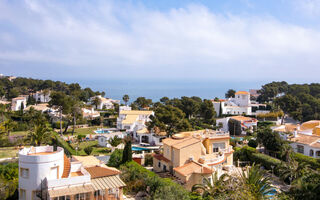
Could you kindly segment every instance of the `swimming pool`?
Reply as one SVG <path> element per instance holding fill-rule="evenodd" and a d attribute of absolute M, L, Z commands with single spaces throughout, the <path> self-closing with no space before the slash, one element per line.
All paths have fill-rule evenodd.
<path fill-rule="evenodd" d="M 98 134 L 111 133 L 107 130 L 95 130 L 94 132 Z"/>
<path fill-rule="evenodd" d="M 233 136 L 230 138 L 234 139 L 238 139 L 239 141 L 243 141 L 244 138 L 242 137 L 235 137 Z"/>
<path fill-rule="evenodd" d="M 132 146 L 132 151 L 143 151 L 148 150 L 150 149 L 140 147 Z"/>

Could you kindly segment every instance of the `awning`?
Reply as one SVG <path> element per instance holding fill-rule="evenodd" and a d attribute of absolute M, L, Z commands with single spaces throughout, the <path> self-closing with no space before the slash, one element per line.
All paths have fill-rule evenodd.
<path fill-rule="evenodd" d="M 123 187 L 126 186 L 124 182 L 121 180 L 119 176 L 107 176 L 109 177 L 105 177 L 92 179 L 91 180 L 94 190 L 103 190 L 107 189 Z"/>
<path fill-rule="evenodd" d="M 82 193 L 86 193 L 95 191 L 92 185 L 90 184 L 91 185 L 76 186 L 70 187 L 59 189 L 53 189 L 48 191 L 49 193 L 50 198 L 62 196 L 71 195 Z"/>

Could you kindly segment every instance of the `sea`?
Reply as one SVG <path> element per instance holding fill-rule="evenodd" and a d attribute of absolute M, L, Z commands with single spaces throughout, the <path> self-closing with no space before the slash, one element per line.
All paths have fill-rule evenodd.
<path fill-rule="evenodd" d="M 237 91 L 249 91 L 249 89 L 260 89 L 262 85 L 267 83 L 260 81 L 251 81 L 246 82 L 242 81 L 234 81 L 226 80 L 222 81 L 206 80 L 144 80 L 138 79 L 134 80 L 109 79 L 101 80 L 94 79 L 78 80 L 70 80 L 64 80 L 68 83 L 76 82 L 80 84 L 82 88 L 89 87 L 95 91 L 103 91 L 106 93 L 105 97 L 122 100 L 123 95 L 128 94 L 130 98 L 130 103 L 139 97 L 143 97 L 151 99 L 155 102 L 164 96 L 171 98 L 186 96 L 190 97 L 197 96 L 203 99 L 213 99 L 216 97 L 223 98 L 228 89 L 233 89 Z"/>

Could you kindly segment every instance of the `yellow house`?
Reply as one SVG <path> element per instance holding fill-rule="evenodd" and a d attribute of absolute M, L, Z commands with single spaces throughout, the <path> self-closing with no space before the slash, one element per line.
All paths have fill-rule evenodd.
<path fill-rule="evenodd" d="M 212 173 L 217 171 L 219 176 L 223 173 L 222 168 L 224 166 L 233 166 L 233 150 L 229 143 L 230 137 L 230 133 L 210 130 L 199 130 L 201 131 L 184 132 L 173 135 L 172 138 L 167 138 L 163 140 L 163 154 L 158 154 L 154 155 L 153 168 L 156 172 L 168 171 L 181 180 L 187 189 L 191 189 L 194 184 L 202 183 L 204 177 L 210 178 Z"/>

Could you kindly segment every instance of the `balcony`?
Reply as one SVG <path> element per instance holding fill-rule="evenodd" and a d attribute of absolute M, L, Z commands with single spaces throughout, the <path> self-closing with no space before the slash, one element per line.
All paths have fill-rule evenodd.
<path fill-rule="evenodd" d="M 225 154 L 226 153 L 230 153 L 232 152 L 232 148 L 231 146 L 225 149 L 219 149 L 219 152 L 216 152 L 211 154 L 207 154 L 203 156 L 201 156 L 199 162 L 203 164 L 212 165 L 217 164 L 224 161 L 226 159 Z"/>

